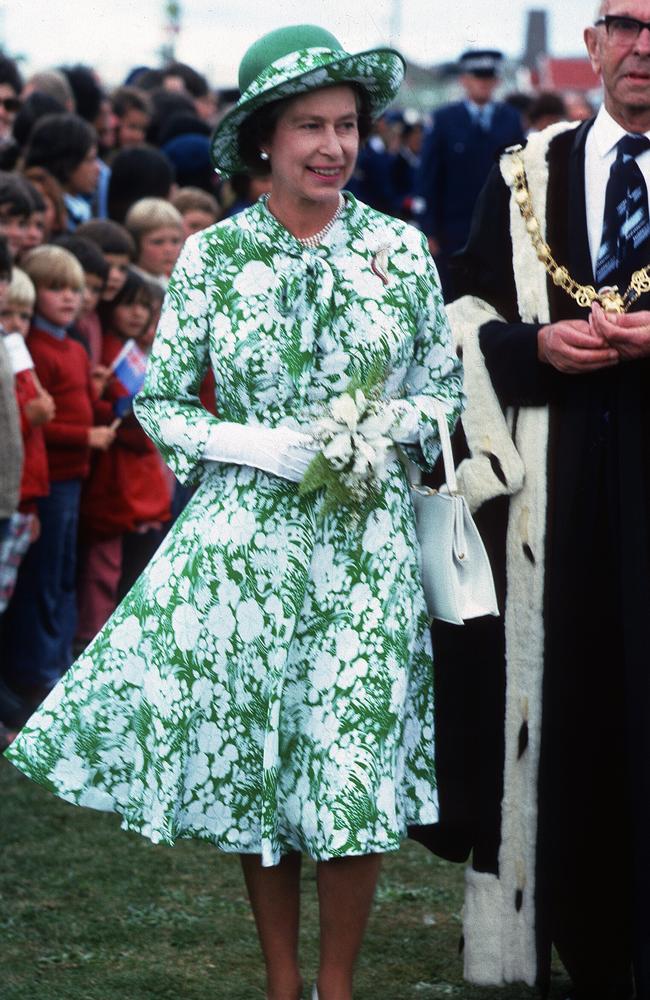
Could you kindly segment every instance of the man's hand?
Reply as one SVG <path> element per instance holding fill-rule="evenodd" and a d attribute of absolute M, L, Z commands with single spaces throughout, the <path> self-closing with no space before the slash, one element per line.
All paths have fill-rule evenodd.
<path fill-rule="evenodd" d="M 599 369 L 616 365 L 619 361 L 619 352 L 610 345 L 605 337 L 593 328 L 591 323 L 583 320 L 567 320 L 544 326 L 538 331 L 538 356 L 540 361 L 550 364 L 559 371 L 568 374 L 578 374 L 592 372 Z"/>
<path fill-rule="evenodd" d="M 632 360 L 650 356 L 650 311 L 641 311 L 632 313 L 616 314 L 605 312 L 598 303 L 593 303 L 592 308 L 592 313 L 590 317 L 590 328 L 598 336 L 604 338 L 611 347 L 616 349 L 621 358 Z"/>

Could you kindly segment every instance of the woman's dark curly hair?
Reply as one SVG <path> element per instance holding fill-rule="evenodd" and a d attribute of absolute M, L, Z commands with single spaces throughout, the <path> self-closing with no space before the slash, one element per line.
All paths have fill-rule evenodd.
<path fill-rule="evenodd" d="M 267 176 L 271 170 L 270 162 L 260 160 L 260 150 L 264 145 L 272 140 L 278 121 L 288 106 L 295 98 L 289 97 L 270 102 L 255 111 L 241 124 L 238 134 L 238 143 L 240 156 L 249 173 L 254 176 Z M 365 141 L 371 132 L 372 122 L 370 111 L 370 102 L 367 92 L 361 85 L 352 82 L 348 84 L 355 92 L 358 115 L 358 129 L 360 141 Z"/>
<path fill-rule="evenodd" d="M 70 113 L 48 114 L 37 121 L 30 135 L 24 158 L 24 168 L 35 167 L 43 167 L 65 188 L 71 176 L 92 148 L 97 145 L 97 137 L 94 128 L 80 116 Z"/>

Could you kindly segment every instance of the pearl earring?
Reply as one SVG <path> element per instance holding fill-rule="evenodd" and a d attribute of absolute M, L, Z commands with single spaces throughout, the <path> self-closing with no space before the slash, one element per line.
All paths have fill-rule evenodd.
<path fill-rule="evenodd" d="M 265 150 L 261 150 L 259 155 L 261 160 L 266 161 L 270 160 L 269 159 L 269 154 Z"/>

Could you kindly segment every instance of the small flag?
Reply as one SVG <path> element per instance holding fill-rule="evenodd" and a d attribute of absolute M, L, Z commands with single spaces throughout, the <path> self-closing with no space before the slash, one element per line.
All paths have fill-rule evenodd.
<path fill-rule="evenodd" d="M 134 340 L 130 339 L 126 343 L 111 366 L 112 373 L 131 397 L 135 396 L 142 388 L 146 373 L 147 357 L 140 349 Z"/>

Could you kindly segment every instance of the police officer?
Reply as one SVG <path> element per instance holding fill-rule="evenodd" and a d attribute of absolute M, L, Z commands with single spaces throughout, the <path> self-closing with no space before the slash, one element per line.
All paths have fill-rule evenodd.
<path fill-rule="evenodd" d="M 416 192 L 425 200 L 419 224 L 428 237 L 431 251 L 436 258 L 445 290 L 448 290 L 447 262 L 450 256 L 466 244 L 475 202 L 499 151 L 509 145 L 522 142 L 524 138 L 520 116 L 510 105 L 492 100 L 499 81 L 499 71 L 503 58 L 500 52 L 493 50 L 468 50 L 459 59 L 460 82 L 465 92 L 464 100 L 450 104 L 436 111 L 432 129 L 424 145 Z"/>

